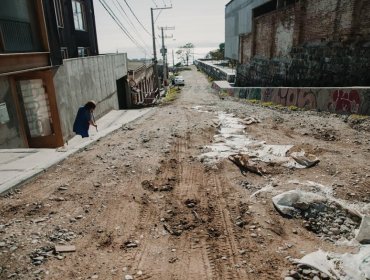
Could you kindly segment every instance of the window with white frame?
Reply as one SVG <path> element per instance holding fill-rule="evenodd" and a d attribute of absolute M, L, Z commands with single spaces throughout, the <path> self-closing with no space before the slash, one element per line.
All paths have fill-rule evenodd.
<path fill-rule="evenodd" d="M 63 28 L 64 26 L 63 16 L 63 12 L 61 2 L 61 0 L 54 0 L 54 6 L 56 18 L 57 25 L 59 28 Z"/>
<path fill-rule="evenodd" d="M 78 47 L 78 57 L 84 57 L 89 56 L 89 48 L 85 47 Z"/>
<path fill-rule="evenodd" d="M 84 4 L 80 1 L 76 0 L 72 0 L 72 5 L 74 20 L 75 30 L 85 31 L 87 30 L 86 26 L 86 22 Z"/>

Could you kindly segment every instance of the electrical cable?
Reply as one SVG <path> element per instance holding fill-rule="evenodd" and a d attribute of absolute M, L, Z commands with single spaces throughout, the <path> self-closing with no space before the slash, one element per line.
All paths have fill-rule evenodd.
<path fill-rule="evenodd" d="M 113 3 L 118 10 L 129 25 L 131 25 L 135 33 L 135 34 L 141 41 L 145 47 L 148 52 L 148 47 L 145 41 L 141 36 L 140 33 L 136 28 L 134 24 L 131 20 L 126 12 L 122 6 L 118 1 L 119 0 L 115 0 L 119 6 L 120 8 L 120 10 L 117 6 L 114 1 Z M 123 15 L 122 13 L 123 11 Z"/>
<path fill-rule="evenodd" d="M 151 36 L 151 34 L 140 21 L 130 6 L 126 0 L 124 0 L 124 1 L 135 18 L 145 31 L 145 32 Z"/>
<path fill-rule="evenodd" d="M 158 19 L 160 15 L 163 10 L 160 10 L 154 22 L 155 23 Z"/>
<path fill-rule="evenodd" d="M 139 49 L 141 49 L 146 56 L 147 52 L 132 36 L 124 27 L 112 10 L 106 2 L 105 0 L 99 0 L 99 1 L 103 7 L 108 13 L 112 18 L 114 21 L 126 35 Z"/>

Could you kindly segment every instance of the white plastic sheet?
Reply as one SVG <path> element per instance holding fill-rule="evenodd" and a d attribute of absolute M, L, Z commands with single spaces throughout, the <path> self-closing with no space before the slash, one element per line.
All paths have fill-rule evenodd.
<path fill-rule="evenodd" d="M 344 254 L 330 253 L 320 250 L 307 255 L 297 262 L 301 264 L 307 265 L 328 275 L 336 279 L 345 280 L 370 280 L 370 246 L 362 246 L 357 254 L 353 254 L 347 253 Z"/>

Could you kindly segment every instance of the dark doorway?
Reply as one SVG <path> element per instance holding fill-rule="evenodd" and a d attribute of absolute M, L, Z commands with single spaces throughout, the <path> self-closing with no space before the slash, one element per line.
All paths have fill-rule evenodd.
<path fill-rule="evenodd" d="M 117 80 L 116 79 L 117 91 L 119 105 L 119 109 L 129 109 L 131 106 L 131 102 L 129 94 L 127 79 L 127 76 L 125 76 L 121 78 Z"/>

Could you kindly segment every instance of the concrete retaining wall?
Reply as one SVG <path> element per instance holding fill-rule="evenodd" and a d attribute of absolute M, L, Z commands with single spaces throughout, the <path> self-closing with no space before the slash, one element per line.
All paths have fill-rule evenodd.
<path fill-rule="evenodd" d="M 218 81 L 224 80 L 231 83 L 235 82 L 235 71 L 234 71 L 227 67 L 224 67 L 218 66 L 212 63 L 212 61 L 206 61 L 196 60 L 194 63 L 198 69 L 202 70 L 204 72 L 215 80 L 220 80 Z"/>
<path fill-rule="evenodd" d="M 214 82 L 212 88 L 216 89 L 219 92 L 225 92 L 232 96 L 245 99 L 255 99 L 264 102 L 271 102 L 285 106 L 294 106 L 302 108 L 333 112 L 337 113 L 370 115 L 370 87 L 362 88 L 282 88 L 262 87 L 258 88 L 252 87 L 225 87 L 224 83 Z"/>
<path fill-rule="evenodd" d="M 90 100 L 95 100 L 98 104 L 95 113 L 96 119 L 113 109 L 118 109 L 118 101 L 116 80 L 127 75 L 127 54 L 114 54 L 112 55 L 105 55 L 63 60 L 63 64 L 54 72 L 54 83 L 56 94 L 64 141 L 68 140 L 73 134 L 73 124 L 78 108 Z"/>

